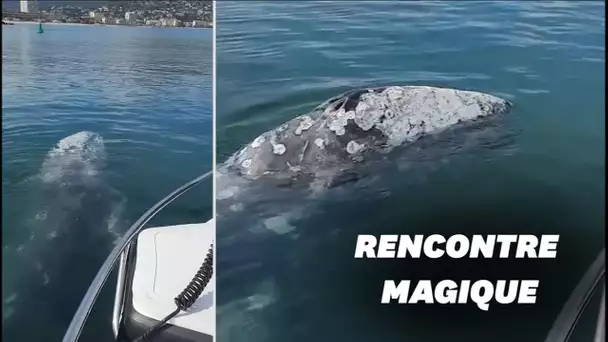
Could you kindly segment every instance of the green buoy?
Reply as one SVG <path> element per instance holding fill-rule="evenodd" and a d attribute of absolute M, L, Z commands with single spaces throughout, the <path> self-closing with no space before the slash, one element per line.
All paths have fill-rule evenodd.
<path fill-rule="evenodd" d="M 37 33 L 42 34 L 40 33 L 44 33 L 43 27 L 41 22 L 40 21 L 37 29 Z"/>

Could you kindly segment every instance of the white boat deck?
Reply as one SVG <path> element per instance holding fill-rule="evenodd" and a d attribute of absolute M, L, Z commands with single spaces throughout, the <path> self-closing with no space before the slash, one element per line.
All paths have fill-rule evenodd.
<path fill-rule="evenodd" d="M 142 231 L 137 238 L 137 255 L 132 287 L 133 293 L 133 307 L 141 314 L 159 321 L 176 309 L 174 299 L 190 282 L 204 261 L 215 235 L 215 223 L 213 219 L 205 223 L 190 224 L 151 228 Z M 185 312 L 181 312 L 167 323 L 214 336 L 215 330 L 215 311 L 214 307 L 215 273 L 204 291 L 192 307 Z"/>

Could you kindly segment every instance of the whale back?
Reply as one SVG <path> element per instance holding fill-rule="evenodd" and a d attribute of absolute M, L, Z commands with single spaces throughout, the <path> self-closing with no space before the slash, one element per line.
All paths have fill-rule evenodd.
<path fill-rule="evenodd" d="M 510 109 L 511 103 L 498 97 L 478 92 L 425 86 L 392 86 L 353 91 L 331 98 L 314 109 L 311 113 L 297 117 L 259 136 L 252 142 L 235 153 L 225 164 L 224 169 L 232 170 L 244 178 L 253 179 L 268 175 L 278 179 L 291 179 L 297 176 L 308 175 L 317 176 L 339 173 L 365 160 L 372 153 L 385 153 L 405 143 L 415 141 L 424 136 L 438 133 L 461 123 L 474 121 L 480 118 L 505 113 Z"/>

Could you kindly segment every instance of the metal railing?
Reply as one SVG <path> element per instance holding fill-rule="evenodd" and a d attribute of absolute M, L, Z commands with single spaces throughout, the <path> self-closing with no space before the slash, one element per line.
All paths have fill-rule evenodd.
<path fill-rule="evenodd" d="M 547 337 L 544 342 L 567 342 L 571 337 L 578 322 L 592 298 L 595 292 L 605 275 L 605 247 L 596 258 L 573 291 L 568 300 L 563 307 Z M 594 342 L 605 342 L 605 289 L 604 289 L 595 334 Z"/>
<path fill-rule="evenodd" d="M 169 204 L 196 185 L 214 173 L 209 171 L 182 186 L 158 202 L 138 219 L 127 231 L 114 248 L 102 265 L 83 298 L 63 338 L 62 342 L 77 342 L 88 317 L 100 292 L 117 262 L 121 259 L 121 268 L 125 260 L 128 248 L 137 235 L 154 216 Z M 565 342 L 569 340 L 582 314 L 605 275 L 605 248 L 600 253 L 585 274 L 562 309 L 544 342 Z M 604 287 L 597 321 L 594 342 L 605 342 L 605 289 Z M 115 335 L 117 334 L 121 312 L 116 310 L 122 308 L 122 304 L 115 301 L 122 301 L 122 295 L 115 298 L 112 326 Z M 119 280 L 117 286 L 125 282 Z M 117 293 L 122 293 L 122 289 L 117 289 Z"/>
<path fill-rule="evenodd" d="M 210 171 L 183 185 L 157 203 L 145 213 L 132 225 L 118 242 L 102 265 L 83 298 L 63 338 L 62 342 L 77 342 L 82 332 L 83 328 L 97 298 L 101 290 L 106 282 L 116 263 L 137 235 L 151 219 L 170 203 L 214 173 Z"/>
<path fill-rule="evenodd" d="M 598 315 L 598 319 L 596 327 L 594 342 L 604 342 L 605 340 L 605 323 L 606 325 L 605 318 L 606 292 L 605 287 L 603 290 L 601 302 L 600 306 L 600 310 Z"/>
<path fill-rule="evenodd" d="M 127 268 L 127 263 L 128 255 L 131 245 L 129 244 L 125 250 L 121 254 L 119 264 L 118 274 L 117 278 L 116 291 L 112 315 L 112 330 L 114 334 L 115 338 L 119 336 L 120 324 L 122 317 L 123 303 L 125 296 L 125 287 Z"/>

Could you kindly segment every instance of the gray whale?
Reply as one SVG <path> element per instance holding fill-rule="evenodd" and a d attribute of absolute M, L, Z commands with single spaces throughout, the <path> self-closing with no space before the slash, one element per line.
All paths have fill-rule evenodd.
<path fill-rule="evenodd" d="M 407 185 L 419 183 L 418 176 L 426 173 L 428 160 L 432 166 L 443 165 L 444 160 L 459 161 L 463 151 L 489 148 L 491 156 L 506 142 L 511 147 L 509 128 L 499 118 L 512 107 L 509 102 L 491 95 L 474 92 L 427 87 L 389 87 L 352 91 L 330 99 L 312 110 L 309 114 L 297 117 L 261 135 L 240 149 L 216 169 L 216 188 L 217 248 L 222 250 L 216 263 L 223 271 L 218 274 L 217 284 L 225 290 L 218 298 L 219 329 L 229 335 L 239 331 L 240 326 L 248 326 L 258 337 L 267 335 L 265 321 L 277 298 L 291 300 L 288 306 L 311 300 L 308 292 L 294 297 L 287 274 L 303 272 L 302 280 L 314 284 L 314 278 L 306 277 L 307 271 L 323 260 L 314 257 L 314 248 L 336 247 L 335 243 L 326 243 L 338 238 L 348 240 L 348 235 L 340 232 L 353 229 L 351 224 L 387 193 L 409 191 Z M 369 223 L 383 226 L 392 219 L 379 217 L 377 212 Z M 414 203 L 421 193 L 411 192 Z M 361 211 L 361 215 L 350 216 L 350 211 Z M 486 153 L 470 153 L 475 159 Z M 414 164 L 404 168 L 400 164 Z M 396 205 L 392 210 L 400 211 Z M 338 254 L 324 254 L 331 257 Z"/>
<path fill-rule="evenodd" d="M 47 154 L 38 173 L 26 181 L 33 198 L 28 206 L 33 209 L 25 220 L 17 227 L 28 230 L 30 237 L 19 246 L 5 246 L 3 256 L 11 259 L 11 272 L 6 274 L 6 287 L 3 293 L 3 337 L 20 335 L 25 340 L 54 340 L 48 336 L 62 336 L 69 321 L 70 316 L 52 315 L 59 307 L 68 312 L 75 311 L 82 298 L 82 291 L 86 290 L 105 257 L 104 250 L 108 251 L 119 236 L 122 223 L 121 213 L 126 202 L 124 195 L 104 181 L 102 175 L 106 159 L 103 138 L 94 132 L 83 131 L 61 139 Z M 40 330 L 28 328 L 32 319 L 42 322 Z M 74 277 L 75 272 L 80 274 Z"/>
<path fill-rule="evenodd" d="M 291 184 L 300 178 L 329 187 L 359 177 L 352 170 L 381 154 L 385 154 L 400 146 L 413 142 L 423 137 L 440 133 L 452 127 L 508 112 L 512 105 L 508 100 L 480 92 L 424 86 L 390 86 L 351 91 L 332 98 L 315 108 L 311 113 L 297 117 L 259 136 L 234 154 L 218 168 L 217 180 L 218 200 L 230 198 L 242 192 L 242 185 L 264 179 L 279 184 Z"/>

